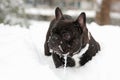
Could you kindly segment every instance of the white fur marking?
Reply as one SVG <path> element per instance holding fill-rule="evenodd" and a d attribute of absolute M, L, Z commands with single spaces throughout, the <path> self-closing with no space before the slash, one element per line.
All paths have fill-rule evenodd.
<path fill-rule="evenodd" d="M 90 33 L 88 31 L 88 37 L 90 41 Z"/>
<path fill-rule="evenodd" d="M 62 44 L 64 42 L 61 41 L 60 43 Z"/>
<path fill-rule="evenodd" d="M 50 35 L 47 42 L 49 42 L 51 38 L 51 37 Z"/>
<path fill-rule="evenodd" d="M 54 50 L 50 49 L 50 53 L 53 53 L 53 51 Z"/>
<path fill-rule="evenodd" d="M 61 46 L 60 45 L 58 46 L 61 51 L 63 52 L 63 50 Z"/>
<path fill-rule="evenodd" d="M 69 54 L 69 51 L 67 54 L 63 54 L 65 62 L 64 67 L 64 74 L 66 74 L 66 70 L 67 64 L 67 58 Z"/>
<path fill-rule="evenodd" d="M 89 44 L 85 44 L 87 45 L 82 49 L 80 53 L 76 54 L 72 57 L 75 61 L 75 67 L 79 67 L 80 66 L 79 62 L 80 60 L 80 56 L 81 58 L 83 54 L 88 50 L 89 46 Z"/>
<path fill-rule="evenodd" d="M 64 59 L 65 61 L 64 68 L 66 68 L 67 62 L 67 55 L 69 54 L 64 54 Z"/>

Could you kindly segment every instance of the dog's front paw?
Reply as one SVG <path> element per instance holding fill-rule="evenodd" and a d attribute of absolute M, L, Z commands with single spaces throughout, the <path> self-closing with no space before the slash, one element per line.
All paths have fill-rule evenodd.
<path fill-rule="evenodd" d="M 58 68 L 64 64 L 62 62 L 60 56 L 55 53 L 52 54 L 52 55 L 54 63 L 56 68 Z"/>
<path fill-rule="evenodd" d="M 49 52 L 45 52 L 46 57 L 47 56 L 51 56 L 51 53 Z"/>
<path fill-rule="evenodd" d="M 68 67 L 72 67 L 75 66 L 75 61 L 70 57 L 68 57 L 67 60 L 67 65 Z"/>

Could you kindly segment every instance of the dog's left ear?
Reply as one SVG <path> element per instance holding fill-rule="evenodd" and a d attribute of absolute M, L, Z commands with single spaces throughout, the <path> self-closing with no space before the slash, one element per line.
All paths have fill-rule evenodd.
<path fill-rule="evenodd" d="M 86 26 L 86 14 L 83 12 L 82 12 L 77 19 L 77 21 L 81 27 L 82 28 L 84 29 Z"/>

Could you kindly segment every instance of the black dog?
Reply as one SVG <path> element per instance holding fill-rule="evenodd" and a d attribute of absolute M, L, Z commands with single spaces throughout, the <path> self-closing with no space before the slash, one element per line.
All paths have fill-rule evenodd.
<path fill-rule="evenodd" d="M 71 67 L 78 66 L 82 66 L 90 60 L 91 60 L 93 56 L 95 56 L 98 51 L 100 50 L 100 46 L 98 42 L 96 42 L 88 30 L 86 26 L 86 16 L 84 12 L 80 14 L 78 18 L 75 21 L 71 16 L 67 15 L 63 15 L 60 9 L 60 8 L 57 7 L 55 11 L 55 19 L 52 20 L 46 36 L 46 39 L 44 47 L 45 47 L 45 55 L 48 56 L 52 55 L 54 63 L 56 67 L 57 68 L 61 66 Z M 65 55 L 66 57 L 66 62 L 65 59 Z"/>

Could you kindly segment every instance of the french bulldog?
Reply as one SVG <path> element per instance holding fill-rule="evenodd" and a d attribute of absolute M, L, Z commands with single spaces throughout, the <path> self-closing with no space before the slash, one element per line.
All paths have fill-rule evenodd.
<path fill-rule="evenodd" d="M 77 19 L 75 21 L 71 16 L 67 15 L 64 15 L 59 7 L 58 6 L 55 10 L 55 17 L 51 22 L 46 36 L 46 40 L 44 46 L 45 55 L 48 56 L 52 55 L 53 60 L 56 68 L 63 66 L 70 67 L 79 66 L 77 67 L 85 65 L 88 61 L 92 59 L 93 55 L 94 57 L 99 50 L 100 52 L 100 46 L 98 42 L 93 38 L 91 34 L 88 30 L 86 26 L 86 14 L 83 12 L 79 15 Z M 66 61 L 65 59 L 66 56 Z"/>

